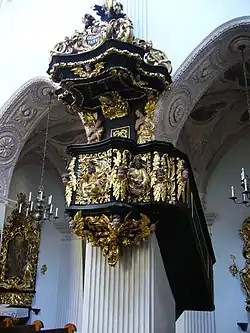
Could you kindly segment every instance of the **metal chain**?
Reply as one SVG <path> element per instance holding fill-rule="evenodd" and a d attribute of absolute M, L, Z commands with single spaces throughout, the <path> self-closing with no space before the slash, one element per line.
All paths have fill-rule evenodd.
<path fill-rule="evenodd" d="M 248 87 L 247 77 L 246 62 L 244 57 L 244 53 L 242 49 L 243 66 L 244 79 L 245 83 L 245 92 L 246 96 L 247 104 L 249 119 L 250 121 L 250 101 Z"/>
<path fill-rule="evenodd" d="M 54 94 L 50 93 L 49 108 L 47 118 L 45 134 L 44 147 L 43 152 L 43 156 L 42 165 L 41 174 L 39 190 L 43 190 L 44 186 L 43 188 L 44 173 L 45 169 L 46 155 L 47 150 L 48 136 L 49 127 L 50 113 L 51 109 L 52 95 Z"/>

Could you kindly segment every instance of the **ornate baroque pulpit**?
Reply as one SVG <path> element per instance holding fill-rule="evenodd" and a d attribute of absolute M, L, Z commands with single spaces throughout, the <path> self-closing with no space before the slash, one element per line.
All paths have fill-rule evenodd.
<path fill-rule="evenodd" d="M 123 7 L 120 3 L 112 4 L 107 3 L 103 6 L 95 5 L 96 17 L 86 14 L 83 20 L 83 30 L 57 44 L 53 50 L 48 72 L 52 80 L 61 86 L 56 92 L 60 101 L 69 106 L 73 112 L 78 113 L 86 133 L 87 143 L 68 146 L 67 151 L 72 158 L 63 177 L 65 184 L 66 212 L 71 216 L 70 225 L 74 233 L 102 251 L 107 263 L 113 270 L 125 260 L 123 255 L 129 247 L 133 248 L 149 241 L 155 232 L 168 280 L 175 300 L 177 317 L 184 310 L 213 310 L 213 277 L 212 266 L 215 260 L 202 208 L 188 158 L 170 143 L 155 140 L 155 113 L 161 93 L 171 85 L 171 64 L 164 53 L 155 49 L 151 43 L 134 37 L 132 21 L 123 13 Z"/>

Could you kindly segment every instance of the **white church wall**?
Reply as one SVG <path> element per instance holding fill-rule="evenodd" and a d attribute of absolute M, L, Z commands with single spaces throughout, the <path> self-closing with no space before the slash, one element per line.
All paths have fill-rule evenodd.
<path fill-rule="evenodd" d="M 65 0 L 25 0 L 21 1 L 15 0 L 4 0 L 0 9 L 0 30 L 1 50 L 0 57 L 2 80 L 0 84 L 1 95 L 0 100 L 0 106 L 4 104 L 17 89 L 28 80 L 36 76 L 45 76 L 49 61 L 49 52 L 56 42 L 63 40 L 65 36 L 70 35 L 76 29 L 82 29 L 81 18 L 94 3 L 103 3 L 103 0 L 73 0 L 69 3 Z M 213 30 L 221 24 L 231 19 L 245 15 L 250 15 L 250 2 L 246 0 L 223 0 L 219 1 L 209 0 L 187 2 L 183 0 L 169 2 L 161 0 L 122 0 L 125 10 L 134 22 L 136 33 L 139 37 L 147 38 L 153 41 L 155 46 L 165 51 L 172 62 L 175 71 L 195 47 Z"/>
<path fill-rule="evenodd" d="M 216 331 L 221 332 L 233 333 L 238 331 L 237 322 L 247 322 L 247 314 L 245 310 L 245 296 L 240 287 L 240 282 L 230 274 L 228 268 L 231 263 L 230 254 L 236 255 L 238 267 L 243 268 L 244 264 L 244 259 L 242 255 L 242 249 L 243 243 L 239 235 L 239 231 L 245 218 L 250 216 L 250 209 L 240 205 L 236 205 L 227 198 L 230 196 L 230 186 L 235 184 L 238 195 L 240 192 L 240 176 L 241 168 L 243 167 L 250 172 L 250 161 L 249 146 L 250 134 L 240 140 L 221 160 L 213 173 L 208 183 L 206 200 L 207 204 L 207 211 L 216 213 L 217 217 L 212 227 L 212 241 L 217 261 L 214 268 L 215 305 Z"/>
<path fill-rule="evenodd" d="M 58 311 L 58 294 L 64 292 L 67 296 L 68 286 L 66 285 L 62 288 L 58 288 L 60 262 L 61 240 L 62 236 L 52 223 L 46 223 L 42 225 L 40 249 L 37 274 L 36 290 L 36 294 L 32 304 L 33 308 L 38 308 L 42 310 L 37 317 L 33 312 L 31 315 L 31 322 L 37 319 L 42 320 L 46 328 L 52 328 L 57 327 L 57 313 L 60 309 Z M 31 190 L 35 196 L 39 183 L 40 167 L 33 165 L 24 165 L 26 166 L 17 167 L 14 172 L 11 185 L 9 197 L 13 200 L 16 200 L 16 194 L 19 192 L 24 192 L 27 196 Z M 45 172 L 44 184 L 47 194 L 52 194 L 54 203 L 59 209 L 60 218 L 64 220 L 63 194 L 60 187 L 59 179 L 47 172 Z M 43 264 L 46 264 L 48 269 L 45 275 L 41 274 L 40 269 Z M 66 256 L 64 264 L 67 266 L 69 264 Z"/>

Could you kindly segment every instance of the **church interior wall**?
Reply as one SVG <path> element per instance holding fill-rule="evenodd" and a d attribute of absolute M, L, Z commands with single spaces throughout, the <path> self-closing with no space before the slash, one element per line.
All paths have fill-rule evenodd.
<path fill-rule="evenodd" d="M 245 218 L 249 217 L 249 209 L 242 205 L 236 205 L 228 199 L 230 195 L 230 186 L 235 185 L 239 196 L 240 192 L 240 176 L 241 168 L 244 167 L 246 171 L 250 169 L 249 142 L 250 137 L 249 133 L 237 142 L 223 157 L 220 161 L 209 179 L 207 187 L 206 204 L 206 212 L 215 212 L 216 218 L 212 228 L 212 241 L 217 261 L 214 267 L 215 308 L 216 328 L 216 332 L 225 332 L 232 333 L 237 330 L 237 322 L 248 322 L 247 313 L 245 310 L 245 295 L 240 286 L 240 281 L 232 277 L 229 271 L 229 265 L 233 262 L 230 258 L 231 254 L 235 255 L 237 264 L 240 269 L 244 267 L 245 262 L 242 253 L 243 242 L 239 234 L 239 231 Z"/>
<path fill-rule="evenodd" d="M 64 286 L 58 283 L 60 275 L 60 266 L 69 266 L 70 256 L 64 256 L 64 263 L 60 262 L 62 259 L 60 255 L 60 252 L 62 248 L 62 240 L 63 236 L 54 223 L 46 223 L 42 225 L 39 257 L 38 264 L 36 286 L 36 294 L 34 298 L 32 306 L 41 310 L 37 317 L 32 311 L 30 321 L 38 320 L 42 320 L 45 327 L 50 328 L 57 327 L 58 315 L 58 311 L 60 314 L 60 304 L 58 304 L 59 294 L 62 293 L 68 294 L 69 285 L 66 284 L 70 280 L 64 281 Z M 28 196 L 30 190 L 35 195 L 39 184 L 41 167 L 37 165 L 27 163 L 29 164 L 17 164 L 13 174 L 10 189 L 9 198 L 12 200 L 16 200 L 16 195 L 18 192 L 22 192 Z M 58 206 L 60 213 L 60 219 L 64 219 L 64 208 L 63 204 L 64 200 L 59 177 L 57 179 L 55 175 L 45 170 L 44 185 L 48 195 L 51 193 L 54 198 L 54 203 Z M 47 270 L 44 276 L 41 272 L 42 265 L 47 265 Z M 9 206 L 6 212 L 7 216 L 11 208 Z"/>

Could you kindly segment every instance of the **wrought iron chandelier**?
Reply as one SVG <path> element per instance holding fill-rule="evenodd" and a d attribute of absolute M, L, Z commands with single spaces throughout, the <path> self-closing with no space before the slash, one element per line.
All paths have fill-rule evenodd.
<path fill-rule="evenodd" d="M 242 191 L 241 195 L 242 197 L 241 201 L 237 201 L 237 197 L 235 193 L 235 189 L 234 186 L 231 186 L 231 196 L 228 198 L 231 200 L 235 202 L 233 203 L 239 204 L 243 204 L 247 207 L 249 207 L 250 205 L 250 197 L 249 182 L 249 178 L 247 174 L 245 172 L 244 168 L 242 168 L 241 173 L 241 185 Z M 245 91 L 247 106 L 248 116 L 249 121 L 250 119 L 250 101 L 248 87 L 247 75 L 246 62 L 244 55 L 244 51 L 247 47 L 244 45 L 240 45 L 239 48 L 242 54 L 243 64 L 243 70 L 245 87 Z"/>
<path fill-rule="evenodd" d="M 48 135 L 50 115 L 52 100 L 53 93 L 51 91 L 49 94 L 50 96 L 49 107 L 46 124 L 44 144 L 43 150 L 42 165 L 40 183 L 36 197 L 33 201 L 32 198 L 32 192 L 29 193 L 28 204 L 25 212 L 26 216 L 32 216 L 34 220 L 38 223 L 46 222 L 46 221 L 50 222 L 54 222 L 55 220 L 59 218 L 58 213 L 58 208 L 54 208 L 52 202 L 52 194 L 47 198 L 44 194 L 44 186 L 43 184 L 44 180 L 44 176 L 46 157 L 47 148 L 48 140 Z M 23 208 L 21 203 L 18 208 L 21 214 Z"/>

